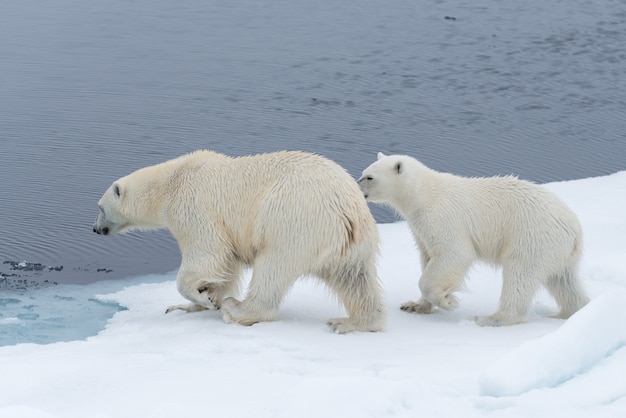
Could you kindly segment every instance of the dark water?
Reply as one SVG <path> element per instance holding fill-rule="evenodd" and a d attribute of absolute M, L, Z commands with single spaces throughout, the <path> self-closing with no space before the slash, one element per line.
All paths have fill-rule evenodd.
<path fill-rule="evenodd" d="M 167 232 L 134 234 L 105 238 L 91 233 L 98 198 L 113 180 L 140 167 L 160 162 L 198 148 L 208 148 L 235 156 L 290 148 L 318 152 L 340 163 L 355 177 L 374 159 L 377 151 L 412 154 L 437 169 L 472 176 L 512 173 L 539 182 L 596 176 L 626 169 L 626 1 L 613 0 L 461 0 L 457 1 L 431 0 L 266 0 L 221 1 L 201 0 L 56 0 L 8 0 L 0 4 L 0 262 L 27 260 L 47 267 L 38 271 L 11 270 L 12 264 L 0 264 L 0 284 L 17 280 L 85 282 L 174 270 L 180 261 L 176 244 Z M 392 221 L 392 212 L 373 207 L 379 222 Z M 46 268 L 64 266 L 60 272 Z"/>

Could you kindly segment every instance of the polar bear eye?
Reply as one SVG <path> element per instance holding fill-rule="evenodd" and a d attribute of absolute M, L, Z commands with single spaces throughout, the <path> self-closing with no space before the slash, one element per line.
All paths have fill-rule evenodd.
<path fill-rule="evenodd" d="M 374 179 L 373 178 L 370 174 L 369 176 L 366 176 L 366 180 L 370 181 Z"/>
<path fill-rule="evenodd" d="M 113 191 L 116 197 L 120 197 L 121 194 L 119 185 L 115 184 L 113 188 Z"/>

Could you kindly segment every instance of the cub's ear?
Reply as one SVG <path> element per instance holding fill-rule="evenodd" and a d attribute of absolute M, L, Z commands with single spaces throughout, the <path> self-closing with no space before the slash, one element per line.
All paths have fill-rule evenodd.
<path fill-rule="evenodd" d="M 122 190 L 121 186 L 117 183 L 114 183 L 113 186 L 113 191 L 114 195 L 118 198 L 120 198 L 122 194 Z"/>
<path fill-rule="evenodd" d="M 386 155 L 381 152 L 378 152 L 377 157 L 378 160 L 383 159 L 381 158 L 386 157 Z"/>
<path fill-rule="evenodd" d="M 394 169 L 397 174 L 401 174 L 403 167 L 401 162 L 397 162 L 394 167 Z"/>

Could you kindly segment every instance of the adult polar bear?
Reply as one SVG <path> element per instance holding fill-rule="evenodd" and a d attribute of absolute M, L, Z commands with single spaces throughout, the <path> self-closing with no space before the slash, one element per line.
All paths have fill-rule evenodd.
<path fill-rule="evenodd" d="M 391 204 L 405 218 L 412 231 L 421 256 L 422 274 L 419 284 L 422 295 L 418 301 L 405 303 L 401 308 L 408 312 L 431 313 L 435 306 L 448 310 L 456 309 L 458 302 L 452 293 L 459 289 L 471 264 L 478 259 L 503 268 L 503 286 L 498 310 L 490 316 L 476 318 L 477 324 L 495 326 L 517 324 L 525 321 L 534 295 L 541 284 L 545 285 L 560 307 L 558 317 L 567 318 L 587 303 L 588 299 L 578 278 L 577 271 L 583 243 L 581 227 L 575 214 L 551 192 L 540 186 L 512 177 L 466 178 L 434 171 L 411 157 L 399 155 L 387 156 L 379 152 L 378 160 L 364 170 L 358 182 L 367 200 Z"/>
<path fill-rule="evenodd" d="M 140 169 L 114 182 L 99 200 L 99 213 L 93 229 L 98 234 L 109 235 L 131 229 L 168 228 L 177 240 L 182 254 L 182 261 L 177 277 L 177 289 L 192 304 L 169 307 L 168 311 L 179 309 L 189 312 L 207 309 L 221 309 L 225 322 L 247 325 L 275 319 L 284 296 L 300 276 L 316 275 L 333 290 L 344 305 L 349 317 L 328 320 L 328 324 L 337 334 L 358 331 L 381 331 L 386 323 L 386 314 L 376 268 L 379 239 L 375 222 L 354 179 L 338 165 L 323 157 L 302 152 L 282 152 L 235 158 L 208 151 L 197 151 L 166 162 Z M 254 266 L 246 298 L 241 302 L 234 297 L 239 293 L 242 271 L 247 266 Z"/>

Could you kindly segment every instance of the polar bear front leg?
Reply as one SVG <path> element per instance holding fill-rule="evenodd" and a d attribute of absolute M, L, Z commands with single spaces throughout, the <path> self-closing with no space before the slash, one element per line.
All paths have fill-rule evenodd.
<path fill-rule="evenodd" d="M 198 274 L 194 272 L 185 272 L 181 270 L 177 276 L 177 287 L 180 294 L 193 303 L 188 304 L 174 305 L 167 308 L 166 313 L 169 313 L 175 310 L 181 310 L 187 312 L 197 312 L 205 310 L 219 310 L 222 299 L 219 282 L 214 282 L 204 279 L 198 279 Z"/>
<path fill-rule="evenodd" d="M 433 313 L 435 309 L 433 304 L 426 299 L 422 296 L 419 300 L 415 301 L 409 301 L 401 305 L 401 310 L 407 312 L 412 313 L 425 314 L 429 314 Z M 426 248 L 419 239 L 416 239 L 419 251 L 420 257 L 420 264 L 423 272 L 430 261 L 430 257 Z"/>
<path fill-rule="evenodd" d="M 403 305 L 402 309 L 409 312 L 426 313 L 432 313 L 433 305 L 446 310 L 453 310 L 458 307 L 459 302 L 453 293 L 460 288 L 472 260 L 454 259 L 449 253 L 447 257 L 431 257 L 424 269 L 424 270 L 419 282 L 419 286 L 422 294 L 421 298 L 416 302 L 409 302 Z"/>

